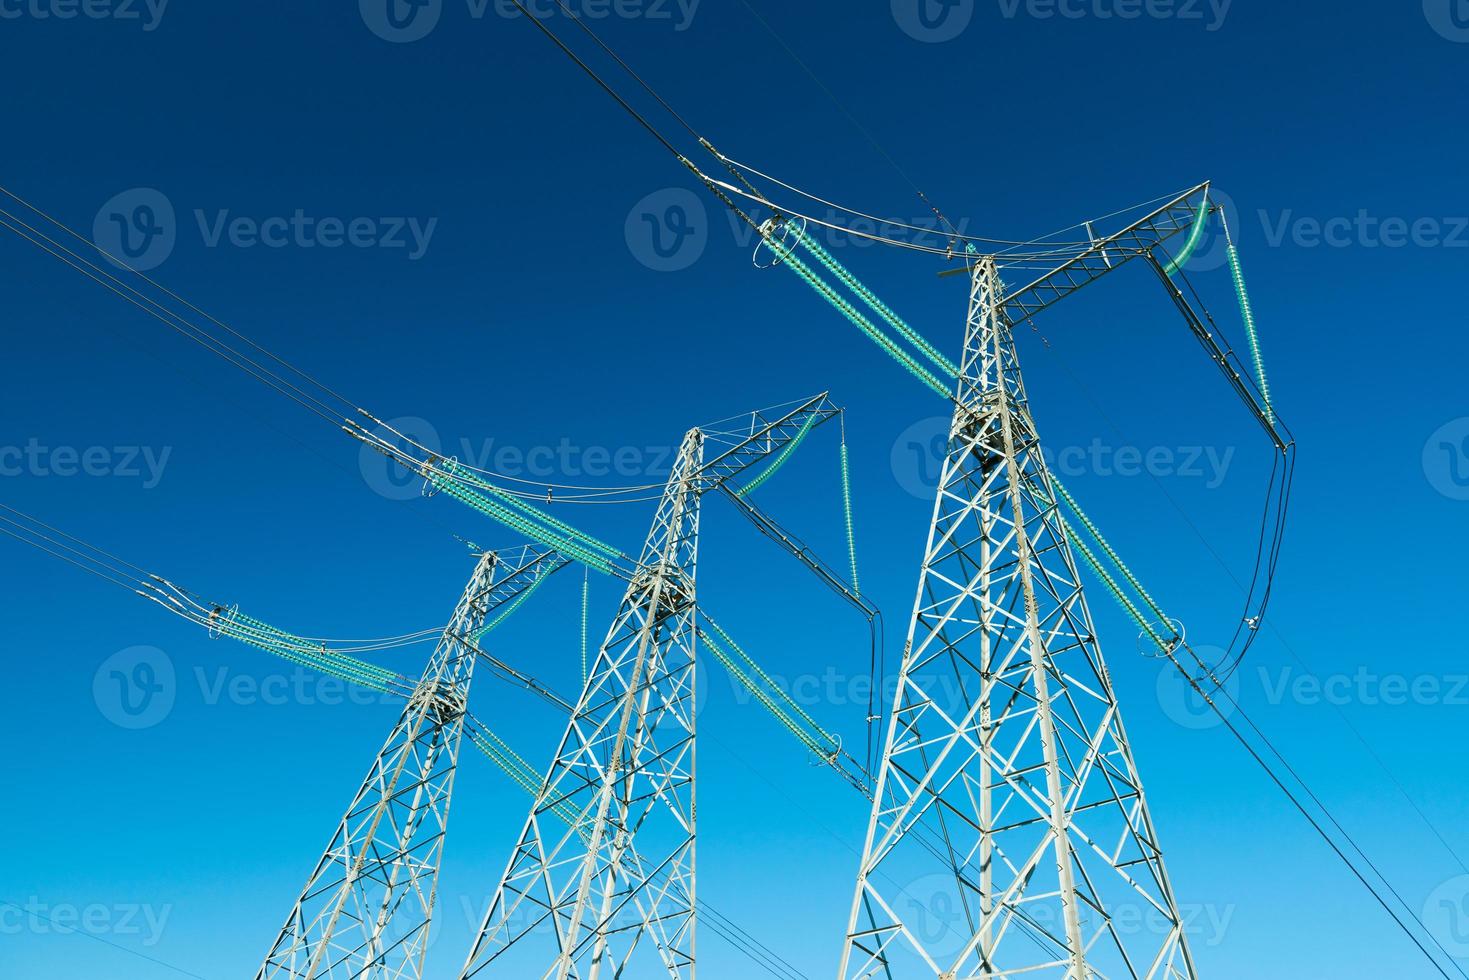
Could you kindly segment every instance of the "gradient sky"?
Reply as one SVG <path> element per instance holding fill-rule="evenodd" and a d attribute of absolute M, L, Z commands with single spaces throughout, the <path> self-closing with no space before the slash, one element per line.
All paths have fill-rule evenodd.
<path fill-rule="evenodd" d="M 1469 513 L 1468 337 L 1458 290 L 1469 256 L 1462 93 L 1469 66 L 1469 13 L 1458 0 L 1389 4 L 997 0 L 752 3 L 820 83 L 736 0 L 632 1 L 596 26 L 723 151 L 830 199 L 915 222 L 931 217 L 909 178 L 969 233 L 1023 239 L 1211 179 L 1230 203 L 1279 404 L 1301 444 L 1295 508 L 1269 625 L 1241 674 L 1239 698 L 1469 969 L 1468 767 L 1469 672 L 1460 584 Z M 384 418 L 417 418 L 441 445 L 537 481 L 656 484 L 689 426 L 828 389 L 847 408 L 864 587 L 886 612 L 889 665 L 901 649 L 936 473 L 929 451 L 943 407 L 787 274 L 751 268 L 749 243 L 679 167 L 527 24 L 466 0 L 444 0 L 399 32 L 381 0 L 291 5 L 98 2 L 72 18 L 63 0 L 0 0 L 5 146 L 0 182 L 85 234 L 117 235 L 114 216 L 149 204 L 164 233 L 144 259 L 163 282 Z M 398 710 L 287 669 L 8 539 L 1 539 L 4 783 L 0 975 L 225 978 L 253 971 Z M 516 539 L 445 498 L 423 500 L 337 432 L 21 241 L 1 237 L 0 499 L 211 597 L 300 634 L 358 638 L 442 625 L 473 565 L 457 534 L 493 547 Z M 1270 451 L 1144 268 L 1131 268 L 1049 313 L 1018 338 L 1041 433 L 1061 473 L 1160 601 L 1205 646 L 1234 630 Z M 1220 729 L 1200 722 L 1103 595 L 1091 601 L 1203 977 L 1426 977 L 1436 975 Z M 700 894 L 814 978 L 835 973 L 867 811 L 860 797 L 809 763 L 780 728 L 711 672 L 700 722 Z M 702 603 L 851 746 L 864 744 L 865 624 L 714 499 L 701 540 Z M 454 976 L 528 804 L 483 758 L 466 754 L 458 785 L 430 975 Z M 941 348 L 958 354 L 966 296 L 932 259 L 841 242 L 841 257 Z M 561 689 L 575 686 L 579 573 L 565 572 L 496 635 L 496 652 Z M 766 507 L 839 563 L 843 554 L 834 427 L 820 431 L 762 495 Z M 540 767 L 560 730 L 555 712 L 484 675 L 475 710 Z M 107 678 L 142 657 L 173 676 L 139 728 Z M 1211 242 L 1191 270 L 1226 334 L 1241 337 L 1227 275 Z M 648 504 L 567 514 L 599 536 L 635 546 L 652 514 Z M 746 963 L 712 934 L 700 946 L 707 977 L 751 976 Z M 619 597 L 606 581 L 593 583 L 594 634 Z M 377 658 L 414 674 L 422 647 Z"/>

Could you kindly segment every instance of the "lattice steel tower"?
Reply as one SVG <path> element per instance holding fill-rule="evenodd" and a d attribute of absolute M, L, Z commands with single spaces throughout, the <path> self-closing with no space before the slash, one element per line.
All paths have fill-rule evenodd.
<path fill-rule="evenodd" d="M 374 762 L 259 971 L 256 980 L 331 978 L 421 978 L 475 656 L 471 639 L 502 589 L 524 587 L 513 575 L 494 583 L 498 561 L 492 553 L 483 555 L 401 717 Z"/>
<path fill-rule="evenodd" d="M 1029 411 L 995 262 L 985 258 L 973 270 L 965 350 L 948 442 L 841 965 L 841 980 L 967 980 L 971 978 L 1194 980 L 1195 972 L 1174 897 Z"/>
<path fill-rule="evenodd" d="M 540 790 L 463 971 L 465 978 L 496 964 L 486 975 L 589 980 L 654 976 L 694 978 L 695 886 L 694 738 L 695 734 L 695 571 L 704 437 L 697 428 L 685 436 L 640 558 L 547 777 Z"/>

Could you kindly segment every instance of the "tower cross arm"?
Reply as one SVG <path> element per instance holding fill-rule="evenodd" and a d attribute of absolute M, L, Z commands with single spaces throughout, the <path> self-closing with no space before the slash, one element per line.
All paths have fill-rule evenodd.
<path fill-rule="evenodd" d="M 828 393 L 823 392 L 778 415 L 768 416 L 762 412 L 752 413 L 749 431 L 736 436 L 705 430 L 705 437 L 713 439 L 733 440 L 732 446 L 694 471 L 692 478 L 696 491 L 701 494 L 717 489 L 763 461 L 776 455 L 806 432 L 836 418 L 842 410 L 831 401 Z"/>
<path fill-rule="evenodd" d="M 1134 259 L 1149 254 L 1179 233 L 1193 228 L 1196 222 L 1205 220 L 1210 183 L 1206 181 L 1182 193 L 1157 209 L 1118 231 L 1093 239 L 1090 247 L 1029 283 L 1003 296 L 999 304 L 1012 322 L 1022 322 Z"/>

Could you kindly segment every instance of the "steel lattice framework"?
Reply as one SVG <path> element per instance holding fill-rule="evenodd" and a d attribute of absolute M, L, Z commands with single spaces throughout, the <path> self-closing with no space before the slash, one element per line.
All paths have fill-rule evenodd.
<path fill-rule="evenodd" d="M 1049 481 L 1024 389 L 995 263 L 985 258 L 973 271 L 964 356 L 949 439 L 894 704 L 841 966 L 841 980 L 1010 978 L 1194 980 L 1195 974 L 1176 903 Z"/>
<path fill-rule="evenodd" d="M 574 978 L 647 977 L 664 970 L 673 978 L 694 978 L 695 892 L 695 573 L 704 439 L 696 428 L 685 437 L 634 573 L 463 970 L 465 978 L 496 964 L 489 972 L 502 976 Z"/>
<path fill-rule="evenodd" d="M 495 553 L 483 554 L 402 715 L 375 760 L 257 974 L 257 980 L 332 978 L 421 978 L 476 652 L 472 637 L 492 609 L 522 593 L 540 576 L 553 572 L 565 560 L 527 549 L 526 561 L 502 573 Z"/>

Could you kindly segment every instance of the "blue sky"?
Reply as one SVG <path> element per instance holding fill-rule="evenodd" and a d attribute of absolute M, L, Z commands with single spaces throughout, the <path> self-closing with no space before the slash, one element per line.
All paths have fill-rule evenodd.
<path fill-rule="evenodd" d="M 652 483 L 689 426 L 827 389 L 847 408 L 864 587 L 887 614 L 889 664 L 901 649 L 935 476 L 925 453 L 942 406 L 784 272 L 752 269 L 749 242 L 665 153 L 527 25 L 489 5 L 447 0 L 399 28 L 370 0 L 262 11 L 258 5 L 0 0 L 0 79 L 7 96 L 4 184 L 84 233 L 121 234 L 111 215 L 151 215 L 153 275 L 384 418 L 418 418 L 441 444 L 537 481 Z M 949 218 L 971 233 L 1023 239 L 1212 178 L 1231 204 L 1279 405 L 1301 443 L 1295 509 L 1269 626 L 1242 672 L 1239 697 L 1469 969 L 1469 875 L 1465 826 L 1469 656 L 1458 623 L 1469 498 L 1469 412 L 1461 378 L 1468 345 L 1456 286 L 1469 255 L 1461 92 L 1469 61 L 1469 19 L 1462 5 L 984 0 L 938 5 L 749 2 Z M 8 976 L 221 977 L 254 968 L 396 713 L 220 640 L 15 542 L 3 543 L 3 635 L 7 860 L 0 863 L 0 905 L 0 971 Z M 515 539 L 448 501 L 401 493 L 346 437 L 10 235 L 0 242 L 5 350 L 0 498 L 187 586 L 303 635 L 375 637 L 443 624 L 473 564 L 457 534 L 491 546 Z M 1233 631 L 1269 450 L 1144 269 L 1134 268 L 1048 313 L 1018 339 L 1039 426 L 1058 468 L 1160 601 L 1204 645 Z M 1101 595 L 1092 596 L 1102 640 L 1205 977 L 1434 975 L 1219 728 L 1199 724 Z M 813 978 L 834 973 L 867 809 L 853 792 L 809 764 L 775 724 L 710 673 L 700 730 L 701 894 Z M 645 2 L 596 26 L 724 152 L 833 200 L 916 222 L 931 217 L 908 183 L 740 1 Z M 812 712 L 854 744 L 863 740 L 865 625 L 716 500 L 704 519 L 700 598 L 771 672 L 807 689 Z M 527 804 L 482 758 L 466 756 L 456 798 L 431 975 L 454 976 Z M 964 287 L 928 258 L 842 242 L 841 258 L 951 356 L 962 338 Z M 497 634 L 497 653 L 561 688 L 575 686 L 579 576 L 566 572 Z M 762 494 L 770 510 L 838 562 L 843 549 L 834 430 L 825 429 Z M 554 712 L 483 676 L 476 711 L 539 766 L 560 729 Z M 125 728 L 101 675 L 120 654 L 171 667 L 171 701 L 149 727 Z M 575 512 L 590 532 L 633 546 L 650 516 L 646 505 Z M 1227 334 L 1241 338 L 1227 275 L 1206 250 L 1193 276 Z M 745 963 L 711 935 L 701 947 L 708 976 L 741 975 Z M 593 622 L 611 617 L 618 595 L 594 582 Z M 412 674 L 426 649 L 380 655 Z"/>

